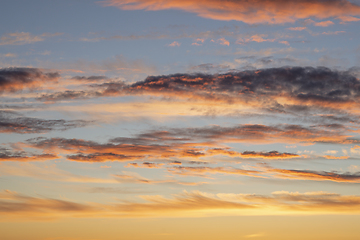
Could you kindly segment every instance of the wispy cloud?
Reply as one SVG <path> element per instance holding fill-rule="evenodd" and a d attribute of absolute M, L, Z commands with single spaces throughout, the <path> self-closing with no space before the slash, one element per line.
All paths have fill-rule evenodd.
<path fill-rule="evenodd" d="M 88 125 L 92 123 L 91 121 L 81 120 L 67 120 L 69 121 L 63 119 L 51 120 L 36 118 L 25 117 L 15 112 L 9 111 L 0 111 L 0 133 L 17 133 L 21 134 L 32 133 L 42 133 L 52 131 L 62 131 L 74 128 L 83 127 Z"/>
<path fill-rule="evenodd" d="M 211 215 L 216 216 L 247 215 L 278 215 L 291 213 L 294 214 L 320 214 L 324 213 L 341 214 L 350 214 L 357 213 L 360 205 L 360 197 L 355 195 L 342 195 L 334 193 L 322 192 L 308 192 L 304 193 L 280 191 L 274 192 L 270 195 L 242 194 L 209 194 L 197 191 L 191 192 L 184 192 L 181 194 L 175 195 L 171 198 L 166 198 L 162 196 L 141 196 L 147 202 L 131 202 L 107 204 L 91 203 L 82 203 L 65 200 L 41 197 L 34 197 L 20 194 L 5 189 L 0 195 L 0 212 L 2 212 L 2 217 L 6 217 L 7 221 L 15 219 L 32 219 L 37 218 L 43 220 L 47 220 L 57 218 L 74 218 L 78 217 L 82 218 L 103 217 L 150 217 L 173 216 L 207 216 Z"/>
<path fill-rule="evenodd" d="M 0 38 L 0 45 L 21 45 L 44 41 L 46 37 L 52 37 L 62 35 L 62 33 L 44 33 L 40 35 L 32 35 L 31 33 L 27 32 L 17 32 L 13 33 L 9 33 L 1 37 Z"/>
<path fill-rule="evenodd" d="M 71 182 L 78 183 L 118 183 L 115 177 L 109 178 L 101 178 L 89 176 L 80 175 L 76 174 L 63 170 L 59 169 L 55 164 L 50 165 L 40 166 L 34 164 L 28 163 L 14 164 L 0 163 L 0 174 L 3 176 L 17 176 L 26 177 L 45 180 L 48 181 Z"/>
<path fill-rule="evenodd" d="M 249 1 L 225 1 L 217 0 L 209 1 L 205 0 L 196 2 L 189 0 L 182 1 L 176 0 L 164 0 L 160 1 L 150 0 L 107 0 L 100 2 L 105 6 L 113 6 L 118 7 L 124 10 L 141 10 L 141 9 L 154 11 L 170 9 L 179 9 L 195 13 L 201 17 L 219 20 L 223 20 L 228 21 L 233 20 L 240 21 L 251 24 L 260 23 L 277 24 L 289 22 L 294 22 L 299 19 L 304 19 L 313 17 L 321 19 L 334 17 L 355 16 L 360 15 L 360 7 L 356 4 L 346 0 L 335 0 L 331 1 L 311 0 L 289 1 L 285 0 L 273 1 L 265 0 L 257 1 L 253 0 Z"/>

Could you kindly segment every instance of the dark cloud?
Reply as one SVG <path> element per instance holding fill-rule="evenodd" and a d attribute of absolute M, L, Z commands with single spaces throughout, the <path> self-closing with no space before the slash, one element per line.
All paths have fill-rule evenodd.
<path fill-rule="evenodd" d="M 81 91 L 73 90 L 67 90 L 62 92 L 58 92 L 46 94 L 42 94 L 41 96 L 37 97 L 37 100 L 42 101 L 48 101 L 52 102 L 77 99 L 86 99 L 100 97 L 109 97 L 114 96 L 125 95 L 124 88 L 126 86 L 121 80 L 116 82 L 107 82 L 99 84 L 93 84 L 89 86 L 90 90 L 79 90 Z"/>
<path fill-rule="evenodd" d="M 105 76 L 87 76 L 89 77 L 81 76 L 76 76 L 72 78 L 72 79 L 85 82 L 94 82 L 109 79 Z"/>
<path fill-rule="evenodd" d="M 131 156 L 119 154 L 109 153 L 96 153 L 92 154 L 85 154 L 69 155 L 68 154 L 67 159 L 75 161 L 84 162 L 96 162 L 115 161 L 129 161 L 135 159 L 143 157 L 141 156 Z"/>
<path fill-rule="evenodd" d="M 127 84 L 121 81 L 113 81 L 89 85 L 87 90 L 73 90 L 44 94 L 37 98 L 42 101 L 58 101 L 76 99 L 84 99 L 109 96 L 145 95 L 159 97 L 163 99 L 185 99 L 193 101 L 207 101 L 216 103 L 220 106 L 231 103 L 242 104 L 255 109 L 264 110 L 269 113 L 289 114 L 300 117 L 304 120 L 320 121 L 324 120 L 331 121 L 330 117 L 325 119 L 325 115 L 334 116 L 333 121 L 342 121 L 348 118 L 354 121 L 358 117 L 351 114 L 351 108 L 355 108 L 359 105 L 360 83 L 356 77 L 353 70 L 345 71 L 332 70 L 324 67 L 283 67 L 230 72 L 223 74 L 207 74 L 203 73 L 187 74 L 178 74 L 158 76 L 149 76 L 145 80 L 131 84 Z M 203 67 L 211 67 L 209 64 Z"/>
<path fill-rule="evenodd" d="M 241 153 L 242 158 L 243 157 L 247 157 L 264 158 L 290 158 L 299 157 L 299 155 L 298 154 L 288 153 L 281 153 L 277 151 L 264 152 L 246 151 L 245 151 Z"/>
<path fill-rule="evenodd" d="M 3 161 L 40 161 L 57 159 L 58 157 L 57 155 L 53 154 L 33 154 L 27 153 L 23 151 L 15 151 L 5 148 L 0 148 L 0 162 Z"/>
<path fill-rule="evenodd" d="M 82 91 L 69 90 L 62 92 L 58 92 L 47 94 L 42 94 L 39 98 L 38 96 L 37 100 L 46 102 L 48 101 L 50 102 L 67 100 L 78 99 L 86 99 L 91 98 L 104 96 L 102 94 L 95 91 Z"/>
<path fill-rule="evenodd" d="M 56 81 L 60 76 L 58 72 L 45 73 L 41 70 L 36 68 L 2 68 L 0 71 L 0 93 L 5 92 L 16 92 L 25 89 L 33 89 L 40 88 L 44 83 Z"/>
<path fill-rule="evenodd" d="M 90 121 L 80 120 L 71 120 L 67 121 L 62 119 L 56 120 L 48 120 L 36 118 L 31 118 L 22 116 L 16 112 L 8 111 L 0 111 L 0 133 L 18 133 L 22 134 L 29 133 L 40 133 L 52 131 L 57 130 L 63 131 L 72 128 L 83 127 L 90 124 Z"/>
<path fill-rule="evenodd" d="M 52 138 L 49 139 L 45 138 L 35 138 L 27 141 L 27 144 L 31 147 L 49 151 L 55 151 L 60 150 L 65 151 L 71 154 L 66 157 L 70 160 L 77 161 L 97 162 L 112 161 L 129 161 L 137 159 L 152 158 L 156 157 L 159 158 L 166 158 L 178 156 L 183 156 L 183 148 L 187 149 L 188 148 L 181 145 L 168 145 L 159 141 L 158 142 L 144 141 L 140 144 L 137 138 L 133 139 L 129 138 L 121 143 L 115 143 L 111 141 L 107 143 L 100 143 L 93 141 L 88 141 L 80 139 Z"/>
<path fill-rule="evenodd" d="M 272 98 L 282 96 L 304 101 L 310 100 L 328 102 L 334 102 L 355 101 L 359 96 L 360 85 L 359 80 L 348 72 L 344 72 L 333 70 L 323 67 L 314 68 L 312 67 L 285 67 L 281 68 L 273 68 L 213 75 L 205 74 L 179 74 L 163 76 L 152 76 L 141 82 L 135 83 L 126 89 L 132 91 L 155 92 L 183 94 L 186 97 L 192 98 L 196 96 L 215 100 L 220 99 L 229 100 L 264 97 Z"/>

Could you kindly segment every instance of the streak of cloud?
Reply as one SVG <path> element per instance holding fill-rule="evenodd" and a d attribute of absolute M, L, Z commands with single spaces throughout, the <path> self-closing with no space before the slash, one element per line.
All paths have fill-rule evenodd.
<path fill-rule="evenodd" d="M 63 119 L 53 120 L 49 120 L 37 118 L 24 117 L 19 114 L 15 112 L 9 111 L 0 111 L 0 133 L 16 133 L 20 134 L 35 133 L 42 133 L 52 131 L 64 131 L 69 129 L 83 127 L 91 124 L 91 121 L 81 120 L 69 120 L 67 121 Z"/>
<path fill-rule="evenodd" d="M 52 37 L 62 35 L 62 33 L 44 33 L 40 35 L 32 35 L 31 33 L 27 32 L 16 32 L 14 33 L 10 33 L 3 35 L 5 36 L 0 37 L 0 45 L 21 45 L 44 41 L 46 37 Z"/>
<path fill-rule="evenodd" d="M 72 201 L 41 197 L 34 197 L 20 194 L 5 189 L 0 195 L 0 207 L 1 217 L 8 220 L 25 219 L 32 219 L 36 218 L 44 220 L 49 220 L 59 218 L 76 218 L 109 217 L 151 217 L 174 216 L 209 216 L 209 214 L 216 216 L 263 215 L 302 214 L 319 214 L 323 213 L 344 214 L 350 214 L 357 213 L 360 205 L 360 197 L 355 195 L 341 195 L 336 193 L 320 192 L 308 192 L 304 193 L 280 191 L 274 192 L 270 195 L 242 194 L 209 194 L 197 191 L 191 192 L 184 192 L 181 194 L 175 195 L 171 198 L 166 198 L 162 196 L 141 196 L 146 202 L 131 202 L 106 204 L 92 203 L 81 203 Z"/>
<path fill-rule="evenodd" d="M 360 15 L 360 6 L 352 2 L 345 0 L 333 0 L 329 1 L 313 0 L 301 0 L 297 1 L 277 0 L 262 0 L 258 1 L 254 0 L 245 1 L 233 0 L 229 1 L 213 0 L 203 0 L 195 2 L 191 0 L 163 0 L 159 1 L 153 0 L 108 0 L 100 2 L 105 6 L 114 6 L 124 10 L 147 10 L 154 11 L 172 9 L 179 9 L 197 14 L 198 16 L 211 19 L 228 21 L 232 20 L 241 21 L 250 24 L 256 24 L 260 23 L 275 24 L 294 22 L 299 19 L 313 18 L 324 19 L 334 17 L 348 17 Z"/>

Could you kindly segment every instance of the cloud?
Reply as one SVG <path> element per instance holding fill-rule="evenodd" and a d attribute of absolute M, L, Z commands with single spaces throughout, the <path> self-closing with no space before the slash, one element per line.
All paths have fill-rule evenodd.
<path fill-rule="evenodd" d="M 225 128 L 214 126 L 194 129 L 190 128 L 169 129 L 166 131 L 150 131 L 127 138 L 121 137 L 111 139 L 106 143 L 99 143 L 95 141 L 89 141 L 81 139 L 53 138 L 44 138 L 42 137 L 30 139 L 22 143 L 18 143 L 19 147 L 38 149 L 45 152 L 64 153 L 68 154 L 66 158 L 73 161 L 86 162 L 129 161 L 151 159 L 187 158 L 189 159 L 210 157 L 215 155 L 219 155 L 231 157 L 246 158 L 273 159 L 282 159 L 300 157 L 299 155 L 292 153 L 274 151 L 266 152 L 244 151 L 243 153 L 234 151 L 222 144 L 228 142 L 244 142 L 256 144 L 263 142 L 298 142 L 311 143 L 319 141 L 326 141 L 329 137 L 333 142 L 338 138 L 338 142 L 345 141 L 347 136 L 338 135 L 330 131 L 318 131 L 314 129 L 308 129 L 295 125 L 274 126 L 254 125 L 240 125 L 238 126 Z M 149 167 L 156 166 L 146 162 L 142 165 Z M 294 135 L 299 135 L 295 140 L 291 140 Z M 137 164 L 132 166 L 137 168 Z"/>
<path fill-rule="evenodd" d="M 262 172 L 261 171 L 253 170 L 249 170 L 236 168 L 216 167 L 189 167 L 179 166 L 175 166 L 167 169 L 170 173 L 175 174 L 187 176 L 199 176 L 204 177 L 208 176 L 205 174 L 214 174 L 241 175 L 255 177 L 264 177 L 262 176 L 261 176 Z"/>
<path fill-rule="evenodd" d="M 114 178 L 100 178 L 75 174 L 64 170 L 59 169 L 55 164 L 49 165 L 44 165 L 40 166 L 29 163 L 13 164 L 0 163 L 0 172 L 1 176 L 15 176 L 26 177 L 45 180 L 48 181 L 71 182 L 76 183 L 118 183 L 117 179 L 113 177 Z"/>
<path fill-rule="evenodd" d="M 59 157 L 55 154 L 46 153 L 40 154 L 30 154 L 23 151 L 13 151 L 9 149 L 5 148 L 0 148 L 0 162 L 7 161 L 16 161 L 20 162 L 35 161 L 44 161 L 58 159 Z"/>
<path fill-rule="evenodd" d="M 226 108 L 247 109 L 265 111 L 278 114 L 297 114 L 299 110 L 315 118 L 323 118 L 319 114 L 332 116 L 336 118 L 350 117 L 352 113 L 360 112 L 359 106 L 360 86 L 359 81 L 352 71 L 340 71 L 322 67 L 282 67 L 278 68 L 272 68 L 211 74 L 202 73 L 149 76 L 144 80 L 130 84 L 120 81 L 110 81 L 88 85 L 83 90 L 71 90 L 42 94 L 37 99 L 42 101 L 51 102 L 76 99 L 82 99 L 99 97 L 130 96 L 154 96 L 159 98 L 159 102 L 165 102 L 169 105 L 168 101 L 163 100 L 171 98 L 171 105 L 184 103 L 184 100 L 189 100 L 194 104 L 198 103 L 200 108 L 209 107 L 217 107 L 219 111 Z M 226 65 L 203 64 L 194 69 L 227 69 Z M 263 65 L 275 61 L 269 57 L 257 59 Z M 282 59 L 287 62 L 292 59 Z M 150 100 L 149 105 L 155 105 Z"/>
<path fill-rule="evenodd" d="M 5 54 L 0 54 L 0 57 L 11 58 L 18 56 L 17 55 L 13 53 L 7 53 Z"/>
<path fill-rule="evenodd" d="M 327 35 L 337 35 L 343 33 L 345 33 L 345 31 L 327 31 L 329 32 L 324 32 L 320 34 Z"/>
<path fill-rule="evenodd" d="M 117 202 L 109 204 L 103 204 L 91 202 L 82 203 L 66 200 L 42 197 L 34 197 L 20 194 L 5 189 L 0 195 L 0 210 L 2 220 L 31 219 L 46 220 L 60 218 L 91 218 L 95 216 L 100 218 L 113 217 L 144 217 L 185 216 L 189 217 L 200 216 L 228 216 L 251 215 L 279 215 L 291 213 L 294 214 L 321 214 L 325 213 L 340 214 L 353 214 L 359 212 L 360 201 L 360 197 L 356 195 L 341 195 L 336 193 L 320 192 L 308 192 L 302 193 L 294 192 L 278 191 L 268 195 L 220 193 L 218 194 L 210 194 L 198 191 L 181 193 L 168 198 L 161 196 L 141 196 L 145 202 L 140 202 L 128 201 L 121 203 Z"/>
<path fill-rule="evenodd" d="M 244 38 L 240 38 L 235 42 L 238 44 L 242 44 L 250 42 L 259 42 L 257 43 L 266 42 L 273 42 L 276 40 L 274 39 L 265 39 L 263 38 L 268 36 L 265 34 L 255 34 L 250 37 L 246 38 L 242 39 Z"/>
<path fill-rule="evenodd" d="M 87 76 L 89 77 L 83 76 L 74 76 L 76 77 L 72 77 L 71 79 L 76 80 L 82 82 L 89 83 L 93 82 L 97 82 L 108 79 L 106 76 Z"/>
<path fill-rule="evenodd" d="M 94 212 L 96 208 L 92 206 L 86 204 L 82 204 L 64 200 L 47 198 L 37 198 L 19 194 L 8 190 L 6 190 L 0 194 L 0 212 L 8 217 L 16 217 L 33 219 L 39 217 L 52 219 L 55 218 L 67 216 L 73 216 L 77 214 L 84 213 Z"/>
<path fill-rule="evenodd" d="M 192 66 L 188 69 L 191 71 L 196 72 L 202 71 L 200 72 L 207 71 L 222 72 L 229 69 L 230 67 L 230 65 L 222 64 L 218 64 L 207 63 L 198 65 L 194 66 Z"/>
<path fill-rule="evenodd" d="M 276 173 L 275 177 L 289 179 L 309 180 L 318 181 L 330 181 L 337 182 L 356 183 L 360 183 L 360 172 L 353 173 L 345 172 L 347 173 L 342 173 L 334 171 L 330 172 L 324 171 L 299 170 L 292 170 L 282 169 L 268 168 L 267 171 L 271 173 Z"/>
<path fill-rule="evenodd" d="M 343 183 L 360 183 L 360 172 L 351 173 L 347 172 L 341 173 L 342 172 L 333 171 L 329 172 L 325 171 L 301 170 L 283 169 L 277 168 L 273 168 L 265 164 L 265 167 L 257 166 L 251 168 L 253 169 L 244 169 L 229 167 L 193 167 L 177 166 L 171 167 L 167 169 L 170 173 L 179 175 L 188 176 L 208 177 L 208 174 L 240 175 L 252 177 L 265 178 L 273 178 L 291 180 L 300 180 L 323 181 L 329 181 Z"/>
<path fill-rule="evenodd" d="M 64 131 L 69 129 L 83 127 L 89 125 L 92 121 L 78 120 L 71 120 L 67 121 L 63 119 L 55 120 L 48 120 L 37 118 L 24 117 L 19 114 L 15 112 L 9 111 L 0 111 L 0 133 L 17 133 L 21 134 L 34 133 L 42 133 L 52 131 Z"/>
<path fill-rule="evenodd" d="M 323 125 L 317 125 L 309 127 L 298 125 L 291 125 L 285 124 L 272 126 L 255 124 L 244 124 L 231 127 L 212 126 L 195 128 L 175 128 L 159 131 L 154 130 L 145 132 L 131 137 L 120 137 L 111 139 L 106 143 L 102 143 L 80 139 L 54 138 L 33 138 L 17 145 L 23 147 L 37 149 L 47 152 L 59 152 L 68 154 L 66 158 L 73 161 L 88 162 L 123 161 L 128 161 L 152 159 L 164 159 L 173 161 L 177 158 L 185 158 L 189 159 L 210 157 L 216 155 L 243 158 L 276 159 L 281 159 L 298 158 L 303 156 L 292 153 L 274 151 L 264 152 L 249 151 L 239 152 L 234 151 L 223 145 L 227 143 L 241 142 L 249 144 L 278 143 L 292 143 L 311 144 L 320 143 L 343 144 L 353 144 L 360 143 L 360 140 L 344 134 L 344 128 L 341 124 Z"/>
<path fill-rule="evenodd" d="M 279 159 L 283 159 L 290 158 L 301 157 L 297 154 L 289 153 L 281 153 L 277 151 L 264 152 L 246 151 L 242 153 L 241 156 L 245 158 L 260 158 Z"/>
<path fill-rule="evenodd" d="M 344 24 L 350 22 L 355 22 L 360 21 L 360 18 L 358 18 L 350 16 L 344 16 L 340 17 L 337 17 L 342 21 L 341 24 Z"/>
<path fill-rule="evenodd" d="M 175 41 L 173 42 L 167 46 L 174 47 L 179 47 L 181 44 L 179 42 Z"/>
<path fill-rule="evenodd" d="M 32 35 L 31 33 L 25 32 L 17 32 L 15 33 L 9 33 L 5 35 L 0 38 L 0 45 L 20 45 L 29 44 L 37 42 L 44 41 L 45 39 L 43 38 L 48 37 L 52 37 L 62 35 L 62 33 L 53 33 L 55 34 L 49 33 L 44 33 L 40 35 Z"/>
<path fill-rule="evenodd" d="M 353 76 L 347 72 L 341 72 L 322 67 L 315 68 L 309 67 L 284 67 L 282 68 L 273 68 L 229 73 L 217 75 L 203 74 L 180 74 L 160 76 L 150 76 L 146 80 L 138 82 L 124 89 L 126 91 L 135 93 L 140 91 L 145 94 L 156 93 L 162 93 L 162 95 L 176 93 L 177 96 L 188 98 L 203 98 L 209 100 L 222 100 L 229 101 L 239 99 L 244 99 L 251 100 L 252 96 L 267 98 L 274 98 L 280 94 L 284 97 L 303 102 L 306 101 L 339 103 L 355 101 L 359 90 L 359 81 Z"/>
<path fill-rule="evenodd" d="M 194 13 L 201 17 L 227 21 L 233 20 L 240 21 L 250 24 L 264 23 L 271 24 L 278 24 L 290 22 L 294 22 L 299 19 L 304 19 L 313 17 L 321 19 L 336 17 L 356 16 L 360 14 L 360 6 L 346 0 L 333 0 L 329 1 L 313 0 L 301 0 L 297 1 L 277 0 L 262 0 L 258 1 L 254 0 L 244 1 L 230 0 L 232 1 L 210 0 L 203 0 L 195 2 L 191 0 L 163 0 L 159 1 L 151 0 L 108 0 L 100 2 L 105 6 L 113 6 L 118 7 L 124 10 L 147 10 L 154 11 L 172 9 L 178 9 Z"/>
<path fill-rule="evenodd" d="M 291 27 L 286 29 L 289 29 L 287 30 L 297 31 L 301 31 L 306 29 L 306 27 Z"/>
<path fill-rule="evenodd" d="M 302 143 L 306 144 L 321 143 L 347 144 L 360 142 L 359 140 L 353 138 L 349 135 L 345 135 L 342 125 L 320 125 L 307 127 L 300 125 L 283 124 L 275 125 L 247 124 L 242 124 L 231 127 L 223 127 L 215 125 L 211 126 L 195 128 L 173 128 L 166 131 L 159 131 L 149 132 L 141 135 L 154 140 L 165 139 L 182 140 L 186 140 L 194 142 L 211 142 L 215 143 L 238 142 L 244 142 L 253 144 L 272 143 Z M 271 155 L 271 151 L 270 153 L 262 153 L 265 154 Z M 275 155 L 280 153 L 272 152 Z M 256 153 L 257 155 L 261 155 L 261 153 Z"/>
<path fill-rule="evenodd" d="M 160 139 L 153 141 L 149 139 L 134 137 L 136 138 L 119 138 L 113 139 L 107 143 L 103 144 L 92 141 L 88 141 L 80 139 L 52 138 L 51 139 L 41 138 L 30 139 L 26 143 L 22 143 L 27 147 L 34 148 L 49 152 L 55 152 L 59 151 L 71 154 L 66 156 L 68 160 L 84 162 L 95 162 L 118 161 L 125 161 L 140 160 L 150 158 L 168 159 L 172 157 L 185 158 L 193 158 L 205 156 L 204 149 L 200 147 L 194 147 L 196 144 L 169 142 Z M 212 144 L 203 144 L 205 146 Z"/>
<path fill-rule="evenodd" d="M 221 38 L 216 41 L 216 42 L 220 44 L 221 45 L 229 46 L 230 44 L 230 42 L 224 38 Z"/>
<path fill-rule="evenodd" d="M 139 164 L 135 162 L 131 163 L 128 163 L 125 167 L 143 168 L 163 168 L 161 167 L 165 164 L 158 163 L 146 162 L 142 162 L 144 163 Z"/>
<path fill-rule="evenodd" d="M 322 21 L 324 22 L 320 22 L 314 23 L 315 26 L 326 27 L 327 27 L 334 24 L 332 21 Z"/>
<path fill-rule="evenodd" d="M 205 39 L 203 38 L 198 38 L 191 44 L 196 46 L 200 46 L 204 43 Z"/>
<path fill-rule="evenodd" d="M 36 68 L 2 68 L 0 71 L 0 93 L 5 92 L 15 92 L 20 91 L 24 89 L 28 89 L 32 90 L 37 88 L 41 88 L 42 85 L 51 82 L 56 82 L 60 76 L 59 73 L 55 72 L 45 73 L 41 70 Z"/>
<path fill-rule="evenodd" d="M 207 182 L 189 182 L 179 181 L 175 179 L 157 180 L 151 180 L 143 177 L 136 173 L 132 172 L 125 172 L 124 170 L 123 174 L 117 174 L 112 176 L 120 183 L 126 183 L 145 184 L 169 184 L 173 185 L 173 184 L 177 185 L 181 185 L 194 186 L 205 184 Z"/>

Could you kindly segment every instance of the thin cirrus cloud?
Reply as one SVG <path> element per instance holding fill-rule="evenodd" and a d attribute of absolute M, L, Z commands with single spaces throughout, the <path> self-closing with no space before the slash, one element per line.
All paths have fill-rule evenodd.
<path fill-rule="evenodd" d="M 24 163 L 13 165 L 15 164 L 11 164 L 1 163 L 0 166 L 1 166 L 0 171 L 1 176 L 17 176 L 26 177 L 45 180 L 48 181 L 70 182 L 79 183 L 118 183 L 119 181 L 115 178 L 100 178 L 94 177 L 75 174 L 69 172 L 64 170 L 59 169 L 56 165 L 52 165 L 38 166 L 34 164 L 23 162 Z"/>
<path fill-rule="evenodd" d="M 263 178 L 271 178 L 291 180 L 299 180 L 322 181 L 327 181 L 343 183 L 360 183 L 360 172 L 356 172 L 352 173 L 348 172 L 325 171 L 303 170 L 287 169 L 273 168 L 265 164 L 265 168 L 257 166 L 252 167 L 252 169 L 243 169 L 231 167 L 195 167 L 175 166 L 167 169 L 170 173 L 185 176 L 189 176 L 208 177 L 209 174 L 238 175 L 248 176 L 252 177 Z"/>
<path fill-rule="evenodd" d="M 124 172 L 124 174 L 115 174 L 108 178 L 102 178 L 83 175 L 75 174 L 58 168 L 55 164 L 42 166 L 38 166 L 31 163 L 23 162 L 20 164 L 14 164 L 0 163 L 0 176 L 15 176 L 26 177 L 44 180 L 49 181 L 68 182 L 79 183 L 91 183 L 112 184 L 121 183 L 144 184 L 162 184 L 181 185 L 185 185 L 192 186 L 205 184 L 205 182 L 193 182 L 179 181 L 174 179 L 156 180 L 148 179 L 143 177 L 138 174 L 134 173 Z"/>
<path fill-rule="evenodd" d="M 240 21 L 250 24 L 264 23 L 271 24 L 278 24 L 290 22 L 294 22 L 299 19 L 314 18 L 322 19 L 333 18 L 351 17 L 360 15 L 360 6 L 347 0 L 333 0 L 329 1 L 313 0 L 287 1 L 289 0 L 262 0 L 258 1 L 254 0 L 247 1 L 235 0 L 228 1 L 214 0 L 203 0 L 197 1 L 187 0 L 183 1 L 175 0 L 108 0 L 100 2 L 105 6 L 114 6 L 124 10 L 147 10 L 154 11 L 172 9 L 178 9 L 194 13 L 201 17 L 227 21 L 233 20 Z"/>
<path fill-rule="evenodd" d="M 358 143 L 359 139 L 353 138 L 353 135 L 348 134 L 342 126 L 343 125 L 316 125 L 308 127 L 307 126 L 286 124 L 273 125 L 251 124 L 242 124 L 229 127 L 223 127 L 214 125 L 196 128 L 174 128 L 163 131 L 156 131 L 145 133 L 138 136 L 145 137 L 154 141 L 164 139 L 164 140 L 171 139 L 178 141 L 184 139 L 190 140 L 194 142 L 215 142 L 219 143 L 234 142 L 245 142 L 254 144 L 269 143 L 290 143 L 290 142 L 307 144 L 322 143 L 345 144 L 354 143 Z M 251 152 L 244 152 L 243 155 L 251 155 Z M 274 154 L 275 155 L 280 153 L 272 152 L 268 153 L 268 155 Z"/>
<path fill-rule="evenodd" d="M 74 128 L 84 127 L 92 123 L 91 121 L 81 120 L 68 120 L 61 119 L 53 120 L 49 120 L 37 118 L 32 118 L 23 116 L 18 113 L 11 111 L 0 111 L 0 133 L 16 133 L 20 134 L 35 133 L 43 133 L 51 131 L 62 131 Z"/>
<path fill-rule="evenodd" d="M 309 180 L 322 181 L 344 182 L 349 183 L 360 183 L 360 172 L 350 173 L 342 173 L 334 171 L 332 172 L 322 171 L 300 170 L 277 169 L 269 168 L 268 171 L 272 173 L 275 173 L 277 175 L 274 177 L 289 179 Z"/>
<path fill-rule="evenodd" d="M 60 218 L 105 217 L 143 217 L 166 216 L 209 216 L 209 214 L 214 216 L 251 215 L 279 215 L 291 213 L 296 214 L 332 213 L 333 214 L 350 214 L 357 213 L 360 205 L 360 197 L 356 195 L 341 195 L 336 193 L 322 192 L 305 192 L 305 193 L 281 191 L 274 192 L 269 195 L 224 193 L 214 194 L 210 194 L 198 191 L 189 192 L 185 192 L 175 195 L 171 198 L 166 198 L 162 196 L 141 196 L 145 202 L 128 201 L 121 203 L 103 204 L 91 202 L 81 203 L 68 200 L 40 197 L 34 197 L 7 190 L 0 193 L 0 210 L 2 220 L 36 218 L 44 220 L 50 220 Z"/>
<path fill-rule="evenodd" d="M 61 33 L 44 33 L 40 35 L 32 35 L 31 33 L 27 32 L 17 32 L 13 33 L 9 33 L 1 37 L 0 38 L 0 45 L 21 45 L 34 43 L 44 41 L 46 37 L 50 37 L 59 36 L 63 34 Z"/>

